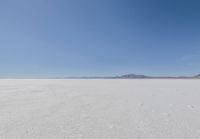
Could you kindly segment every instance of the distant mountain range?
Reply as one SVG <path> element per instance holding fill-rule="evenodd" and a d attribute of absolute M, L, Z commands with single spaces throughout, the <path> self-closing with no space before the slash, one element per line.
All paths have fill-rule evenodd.
<path fill-rule="evenodd" d="M 118 78 L 123 78 L 121 79 L 132 78 L 151 78 L 149 76 L 143 75 L 131 74 L 128 74 L 120 76 L 116 77 Z"/>
<path fill-rule="evenodd" d="M 193 77 L 197 78 L 200 78 L 200 74 L 199 74 Z"/>
<path fill-rule="evenodd" d="M 89 77 L 67 77 L 65 78 L 74 79 L 200 79 L 200 74 L 193 76 L 148 76 L 144 75 L 132 74 L 124 74 L 126 75 L 116 76 L 95 76 L 91 77 L 93 76 Z"/>
<path fill-rule="evenodd" d="M 1 79 L 200 79 L 200 74 L 193 76 L 150 76 L 138 74 L 124 74 L 126 75 L 114 76 L 81 76 L 65 77 L 23 77 L 25 78 L 15 77 L 14 78 L 12 77 L 8 78 L 4 77 L 5 78 L 1 77 L 0 78 Z"/>

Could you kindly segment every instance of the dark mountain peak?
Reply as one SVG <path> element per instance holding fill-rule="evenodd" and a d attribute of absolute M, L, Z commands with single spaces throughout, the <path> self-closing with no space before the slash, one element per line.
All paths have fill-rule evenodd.
<path fill-rule="evenodd" d="M 200 78 L 200 74 L 199 74 L 194 77 L 199 78 Z"/>

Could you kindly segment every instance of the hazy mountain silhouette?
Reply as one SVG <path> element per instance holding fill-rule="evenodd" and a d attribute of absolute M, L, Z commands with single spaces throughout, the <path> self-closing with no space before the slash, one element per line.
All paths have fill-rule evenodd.
<path fill-rule="evenodd" d="M 138 74 L 124 74 L 126 75 L 114 76 L 98 76 L 82 77 L 66 77 L 68 78 L 77 79 L 81 78 L 82 79 L 200 79 L 200 74 L 193 76 L 150 76 Z"/>

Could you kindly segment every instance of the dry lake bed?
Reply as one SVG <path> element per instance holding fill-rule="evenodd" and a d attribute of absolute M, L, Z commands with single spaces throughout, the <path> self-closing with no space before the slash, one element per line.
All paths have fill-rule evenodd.
<path fill-rule="evenodd" d="M 62 79 L 2 79 L 0 82 L 0 139 L 200 139 L 200 80 L 180 79 L 140 79 L 136 80 L 116 79 L 87 79 Z"/>

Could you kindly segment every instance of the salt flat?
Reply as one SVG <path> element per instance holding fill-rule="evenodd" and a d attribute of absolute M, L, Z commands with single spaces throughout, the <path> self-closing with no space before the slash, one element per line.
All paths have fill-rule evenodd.
<path fill-rule="evenodd" d="M 79 79 L 74 80 L 70 79 L 63 80 L 57 79 L 53 80 L 49 79 L 2 79 L 0 82 L 0 139 L 200 139 L 200 80 L 176 80 L 158 79 L 118 80 L 97 80 L 93 79 L 89 80 Z"/>

